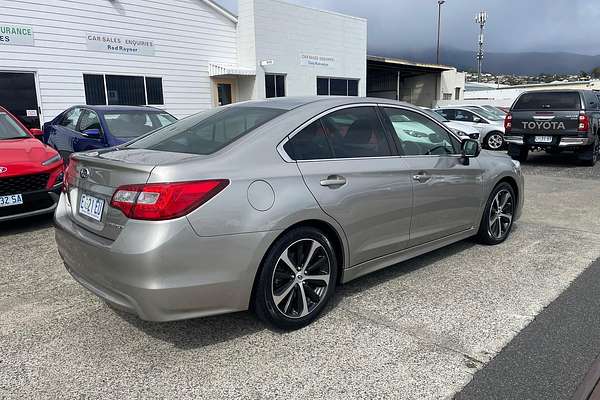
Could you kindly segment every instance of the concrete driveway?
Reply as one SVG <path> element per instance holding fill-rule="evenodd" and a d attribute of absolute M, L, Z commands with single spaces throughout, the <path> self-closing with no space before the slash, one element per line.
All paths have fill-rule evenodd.
<path fill-rule="evenodd" d="M 51 219 L 40 219 L 0 225 L 0 398 L 132 398 L 147 397 L 190 398 L 346 398 L 443 399 L 450 398 L 472 379 L 472 374 L 491 359 L 600 254 L 600 206 L 600 168 L 572 167 L 568 155 L 557 159 L 535 154 L 524 166 L 526 177 L 526 201 L 524 214 L 507 243 L 492 248 L 465 241 L 365 277 L 340 288 L 333 306 L 314 325 L 289 334 L 266 329 L 250 312 L 172 323 L 149 323 L 114 310 L 75 283 L 63 268 L 55 247 Z"/>

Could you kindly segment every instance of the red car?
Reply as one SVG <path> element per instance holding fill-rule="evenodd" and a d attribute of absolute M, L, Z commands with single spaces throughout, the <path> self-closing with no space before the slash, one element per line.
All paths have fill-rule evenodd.
<path fill-rule="evenodd" d="M 53 212 L 58 201 L 63 179 L 63 161 L 57 152 L 35 137 L 42 135 L 42 131 L 38 129 L 29 130 L 15 117 L 2 107 L 0 107 L 0 222 L 7 220 Z"/>

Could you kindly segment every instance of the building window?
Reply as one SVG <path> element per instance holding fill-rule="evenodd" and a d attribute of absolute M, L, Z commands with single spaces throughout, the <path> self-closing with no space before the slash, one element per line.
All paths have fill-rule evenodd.
<path fill-rule="evenodd" d="M 162 78 L 148 77 L 145 78 L 146 82 L 147 104 L 158 105 L 163 105 L 164 103 L 162 83 Z"/>
<path fill-rule="evenodd" d="M 91 105 L 146 105 L 151 104 L 160 105 L 164 104 L 162 82 L 162 78 L 137 76 L 104 75 L 84 74 L 84 84 L 86 99 L 86 104 Z"/>
<path fill-rule="evenodd" d="M 281 74 L 265 74 L 265 78 L 266 98 L 281 97 L 285 97 L 285 75 Z"/>
<path fill-rule="evenodd" d="M 358 96 L 358 84 L 359 80 L 353 79 L 327 78 L 321 77 L 317 77 L 317 95 L 329 95 L 352 96 Z"/>
<path fill-rule="evenodd" d="M 461 89 L 460 87 L 456 87 L 455 90 L 455 100 L 460 100 Z"/>
<path fill-rule="evenodd" d="M 452 100 L 452 93 L 443 93 L 443 100 Z"/>

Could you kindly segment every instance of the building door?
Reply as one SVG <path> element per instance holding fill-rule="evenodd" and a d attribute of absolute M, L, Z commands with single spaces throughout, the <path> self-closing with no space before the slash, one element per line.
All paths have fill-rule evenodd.
<path fill-rule="evenodd" d="M 230 104 L 236 102 L 236 96 L 237 88 L 236 81 L 231 79 L 221 79 L 213 81 L 213 104 L 216 106 L 222 106 Z"/>
<path fill-rule="evenodd" d="M 34 73 L 8 72 L 0 72 L 0 106 L 3 106 L 19 119 L 28 128 L 40 128 L 40 110 L 38 104 L 35 77 Z"/>

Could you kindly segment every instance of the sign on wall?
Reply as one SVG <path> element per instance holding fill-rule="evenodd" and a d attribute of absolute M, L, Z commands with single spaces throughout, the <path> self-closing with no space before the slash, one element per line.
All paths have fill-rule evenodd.
<path fill-rule="evenodd" d="M 86 42 L 88 50 L 122 54 L 127 54 L 151 56 L 154 56 L 154 45 L 151 40 L 104 34 L 88 33 L 86 36 Z"/>
<path fill-rule="evenodd" d="M 335 57 L 303 53 L 300 53 L 300 64 L 304 66 L 325 67 L 333 67 L 336 61 Z"/>
<path fill-rule="evenodd" d="M 34 45 L 33 31 L 32 27 L 28 26 L 20 25 L 9 25 L 0 23 L 0 44 L 21 45 Z"/>

